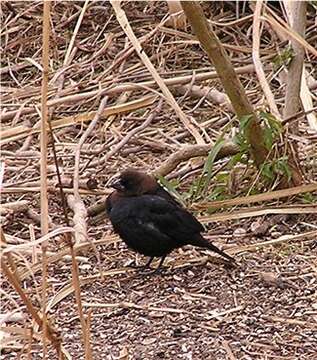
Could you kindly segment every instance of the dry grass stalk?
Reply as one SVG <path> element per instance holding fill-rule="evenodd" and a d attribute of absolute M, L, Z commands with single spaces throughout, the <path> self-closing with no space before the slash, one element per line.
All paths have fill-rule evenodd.
<path fill-rule="evenodd" d="M 252 55 L 255 68 L 258 78 L 264 94 L 266 98 L 271 112 L 276 118 L 280 120 L 281 116 L 275 101 L 274 96 L 266 79 L 265 73 L 262 64 L 260 60 L 260 55 L 259 51 L 260 47 L 260 39 L 261 35 L 260 26 L 260 18 L 263 2 L 263 0 L 255 2 L 255 9 L 253 21 L 253 48 Z"/>
<path fill-rule="evenodd" d="M 204 144 L 205 142 L 202 137 L 198 131 L 195 127 L 193 122 L 188 119 L 179 106 L 172 94 L 159 75 L 157 71 L 148 57 L 144 52 L 138 40 L 133 31 L 124 11 L 122 9 L 119 1 L 110 1 L 116 13 L 117 19 L 121 26 L 123 30 L 126 34 L 132 43 L 139 56 L 159 86 L 166 99 L 178 116 L 185 127 L 193 136 L 198 144 Z"/>
<path fill-rule="evenodd" d="M 273 12 L 272 11 L 268 9 L 268 12 L 272 14 L 273 15 L 263 15 L 263 19 L 267 21 L 273 28 L 282 32 L 286 37 L 295 41 L 309 52 L 316 57 L 317 55 L 317 50 L 298 34 L 284 21 Z"/>
<path fill-rule="evenodd" d="M 306 78 L 308 79 L 311 77 L 308 72 L 305 68 L 305 64 L 303 64 L 303 69 L 301 81 L 300 92 L 300 97 L 303 108 L 307 113 L 310 109 L 313 109 L 313 96 L 310 90 L 309 89 Z M 310 127 L 313 131 L 317 132 L 317 118 L 315 113 L 313 112 L 312 112 L 307 114 L 307 120 Z"/>
<path fill-rule="evenodd" d="M 169 25 L 175 28 L 175 29 L 184 30 L 186 29 L 186 26 L 187 22 L 185 14 L 183 12 L 182 7 L 180 1 L 172 0 L 168 0 L 167 2 L 169 10 L 170 15 L 170 19 L 167 23 L 167 25 Z"/>
<path fill-rule="evenodd" d="M 299 206 L 297 207 L 278 208 L 256 209 L 253 210 L 249 209 L 245 210 L 241 209 L 235 212 L 228 212 L 217 214 L 199 217 L 199 220 L 203 223 L 210 223 L 216 221 L 224 221 L 241 219 L 245 218 L 249 218 L 267 215 L 272 214 L 317 214 L 317 206 L 313 206 L 303 207 Z"/>
<path fill-rule="evenodd" d="M 101 116 L 107 103 L 108 99 L 106 96 L 100 103 L 99 108 L 94 118 L 84 133 L 81 137 L 76 149 L 75 154 L 75 160 L 73 182 L 73 188 L 74 196 L 70 195 L 68 200 L 74 212 L 75 235 L 75 239 L 76 243 L 81 243 L 88 239 L 87 232 L 87 225 L 86 223 L 87 211 L 82 200 L 80 196 L 79 189 L 79 175 L 80 155 L 81 149 L 86 139 L 89 137 Z M 98 265 L 101 273 L 101 263 L 99 255 L 97 250 L 92 241 L 92 246 L 95 252 L 96 257 L 98 261 Z"/>
<path fill-rule="evenodd" d="M 74 196 L 70 197 L 69 201 L 73 201 L 75 232 L 75 241 L 79 243 L 88 238 L 86 230 L 86 209 L 79 193 L 79 164 L 81 147 L 94 128 L 100 117 L 106 105 L 108 99 L 106 96 L 101 102 L 98 110 L 93 120 L 81 137 L 76 149 L 75 158 L 73 188 Z M 90 330 L 83 313 L 79 280 L 79 273 L 77 261 L 75 255 L 73 244 L 69 238 L 69 242 L 72 258 L 72 266 L 73 280 L 79 316 L 81 322 L 83 343 L 85 350 L 85 357 L 87 360 L 92 359 L 92 351 L 90 341 Z M 93 246 L 99 263 L 100 265 L 100 260 L 95 246 Z"/>
<path fill-rule="evenodd" d="M 73 49 L 76 37 L 81 25 L 84 15 L 89 3 L 89 0 L 86 0 L 81 10 L 80 15 L 77 22 L 70 41 L 64 60 L 64 66 L 66 66 L 69 64 L 70 60 L 70 56 Z"/>
<path fill-rule="evenodd" d="M 279 190 L 266 192 L 267 193 L 253 195 L 226 200 L 216 201 L 197 204 L 193 204 L 193 208 L 196 209 L 219 208 L 229 206 L 243 205 L 250 204 L 257 202 L 261 202 L 265 201 L 278 199 L 295 195 L 308 192 L 312 192 L 317 190 L 317 184 L 313 183 L 314 184 L 303 185 L 286 189 Z"/>
<path fill-rule="evenodd" d="M 40 164 L 41 186 L 41 233 L 44 237 L 48 232 L 49 227 L 48 212 L 48 201 L 47 178 L 47 153 L 48 135 L 47 131 L 48 127 L 48 109 L 47 105 L 49 73 L 49 60 L 50 38 L 50 8 L 51 2 L 46 0 L 43 5 L 43 47 L 42 54 L 43 72 L 41 98 L 41 134 L 40 138 L 41 160 Z M 45 311 L 47 299 L 47 278 L 48 274 L 47 263 L 47 257 L 46 253 L 47 249 L 47 242 L 42 242 L 42 295 L 41 299 L 42 319 L 42 328 L 43 358 L 47 359 L 47 347 L 48 329 L 46 312 Z"/>
<path fill-rule="evenodd" d="M 313 230 L 315 231 L 311 231 L 300 234 L 290 235 L 283 235 L 276 239 L 271 240 L 250 245 L 241 246 L 233 247 L 227 250 L 229 254 L 237 254 L 243 252 L 259 250 L 260 249 L 268 246 L 275 245 L 288 242 L 297 241 L 302 241 L 305 239 L 310 240 L 315 239 L 317 234 L 317 230 Z"/>
<path fill-rule="evenodd" d="M 21 244 L 8 246 L 4 249 L 3 249 L 2 253 L 5 254 L 22 250 L 39 245 L 41 245 L 44 243 L 48 243 L 48 240 L 60 235 L 68 233 L 73 233 L 74 229 L 70 227 L 60 227 L 56 229 L 55 229 L 43 236 L 36 240 L 32 241 L 25 242 Z"/>
<path fill-rule="evenodd" d="M 107 117 L 113 115 L 119 115 L 123 113 L 128 112 L 152 105 L 157 97 L 155 96 L 146 96 L 139 99 L 131 101 L 127 103 L 114 106 L 110 106 L 103 111 L 102 117 Z M 32 128 L 22 125 L 20 125 L 10 129 L 1 130 L 0 135 L 1 139 L 0 144 L 4 144 L 9 142 L 18 140 L 26 137 L 32 135 L 39 133 L 40 129 L 35 126 Z M 93 112 L 78 114 L 79 115 L 70 116 L 55 120 L 51 121 L 51 126 L 53 130 L 92 120 L 96 116 L 96 112 L 94 110 Z"/>
<path fill-rule="evenodd" d="M 33 187 L 35 186 L 30 186 L 32 187 L 12 187 L 3 189 L 2 192 L 4 194 L 8 194 L 12 193 L 21 194 L 30 192 L 31 193 L 33 192 L 38 193 L 42 190 L 40 186 Z M 79 190 L 80 194 L 93 195 L 106 195 L 110 193 L 109 189 L 102 190 L 104 189 L 95 190 L 91 190 L 81 189 Z M 59 192 L 59 189 L 58 189 L 54 186 L 48 188 L 48 192 L 54 193 Z M 64 187 L 64 192 L 67 193 L 73 193 L 73 189 L 65 188 Z"/>
<path fill-rule="evenodd" d="M 35 308 L 30 300 L 22 288 L 19 281 L 16 276 L 9 268 L 5 262 L 5 258 L 3 255 L 1 258 L 1 268 L 4 274 L 7 278 L 10 283 L 18 294 L 25 305 L 29 313 L 36 322 L 40 328 L 43 328 L 43 320 L 38 314 L 39 310 Z M 60 342 L 55 330 L 47 322 L 46 327 L 46 334 L 48 338 L 54 346 L 58 354 L 61 352 L 60 346 Z"/>
<path fill-rule="evenodd" d="M 76 103 L 86 100 L 87 101 L 98 96 L 107 96 L 112 97 L 123 92 L 139 90 L 140 87 L 145 86 L 153 88 L 157 87 L 156 81 L 145 81 L 133 84 L 125 84 L 125 83 L 109 88 L 104 88 L 96 90 L 73 95 L 66 96 L 51 100 L 48 101 L 48 106 L 51 107 L 58 105 Z M 168 86 L 174 86 L 174 85 L 190 83 L 192 79 L 192 75 L 188 75 L 184 76 L 178 76 L 162 80 Z M 217 79 L 218 75 L 216 71 L 207 71 L 196 75 L 195 80 L 198 81 Z M 235 69 L 236 74 L 244 74 L 254 72 L 255 68 L 253 64 L 248 64 Z M 8 111 L 0 115 L 0 120 L 5 121 L 9 120 L 15 117 L 18 111 L 14 110 L 12 111 Z M 24 108 L 20 115 L 31 114 L 36 112 L 34 108 Z"/>

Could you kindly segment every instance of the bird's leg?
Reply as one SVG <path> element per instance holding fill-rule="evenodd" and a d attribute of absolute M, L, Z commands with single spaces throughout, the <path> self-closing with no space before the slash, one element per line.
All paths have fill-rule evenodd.
<path fill-rule="evenodd" d="M 155 257 L 150 257 L 148 261 L 142 268 L 145 269 L 150 267 L 150 265 L 152 262 L 154 258 Z"/>
<path fill-rule="evenodd" d="M 160 260 L 158 267 L 152 272 L 153 276 L 155 274 L 161 273 L 163 269 L 162 270 L 162 265 L 167 255 L 163 255 Z"/>
<path fill-rule="evenodd" d="M 154 260 L 154 256 L 150 257 L 148 262 L 144 265 L 138 266 L 134 265 L 130 265 L 130 267 L 133 267 L 135 269 L 146 270 L 151 267 L 150 266 L 153 260 Z M 161 268 L 166 257 L 166 255 L 163 255 L 161 258 L 160 262 L 158 266 L 153 272 L 153 274 L 160 272 L 162 270 Z"/>
<path fill-rule="evenodd" d="M 143 265 L 138 265 L 134 264 L 132 264 L 128 266 L 136 269 L 140 269 L 143 270 L 149 268 L 152 261 L 153 261 L 154 257 L 150 257 L 147 263 Z"/>
<path fill-rule="evenodd" d="M 167 255 L 163 255 L 161 258 L 160 262 L 157 268 L 157 270 L 160 269 L 163 264 L 164 261 Z"/>

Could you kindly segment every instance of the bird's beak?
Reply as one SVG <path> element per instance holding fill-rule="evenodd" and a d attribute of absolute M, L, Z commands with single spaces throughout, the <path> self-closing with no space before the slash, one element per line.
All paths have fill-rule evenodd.
<path fill-rule="evenodd" d="M 122 184 L 120 179 L 119 178 L 113 179 L 109 185 L 109 186 L 117 190 L 122 192 L 123 190 L 124 192 L 124 188 Z"/>

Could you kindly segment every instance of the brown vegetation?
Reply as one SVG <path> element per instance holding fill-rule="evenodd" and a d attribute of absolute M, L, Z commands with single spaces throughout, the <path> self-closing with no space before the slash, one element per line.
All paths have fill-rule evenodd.
<path fill-rule="evenodd" d="M 184 17 L 174 20 L 169 14 L 181 8 L 162 2 L 86 2 L 64 1 L 46 2 L 45 13 L 42 1 L 1 1 L 1 172 L 1 288 L 0 341 L 5 359 L 28 358 L 118 359 L 315 359 L 317 318 L 316 287 L 317 186 L 316 55 L 315 9 L 308 2 L 306 11 L 273 4 L 238 2 L 201 2 L 202 9 L 227 54 L 242 85 L 249 104 L 261 119 L 276 125 L 272 132 L 264 130 L 264 141 L 272 146 L 263 167 L 255 167 L 248 150 L 253 139 L 245 135 L 225 88 Z M 104 219 L 104 198 L 111 191 L 107 186 L 115 174 L 130 165 L 155 173 L 171 192 L 182 194 L 182 199 L 206 227 L 206 237 L 238 260 L 239 269 L 225 269 L 214 254 L 190 247 L 175 251 L 166 258 L 166 271 L 160 276 L 143 276 L 127 266 L 139 261 L 112 232 L 109 222 Z M 280 190 L 281 181 L 294 169 L 299 172 L 301 185 Z M 290 74 L 300 68 L 305 75 L 301 83 Z M 288 41 L 298 54 L 289 68 L 292 56 Z M 304 33 L 305 26 L 295 22 L 306 20 L 305 36 L 298 35 L 294 30 Z M 285 157 L 292 160 L 292 170 L 287 167 Z"/>

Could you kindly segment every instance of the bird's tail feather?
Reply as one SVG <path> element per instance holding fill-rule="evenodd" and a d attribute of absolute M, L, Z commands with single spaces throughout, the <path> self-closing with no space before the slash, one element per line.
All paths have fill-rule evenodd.
<path fill-rule="evenodd" d="M 192 245 L 208 249 L 220 255 L 225 258 L 232 263 L 234 263 L 236 262 L 234 258 L 230 256 L 211 243 L 207 241 L 204 237 L 200 236 L 192 240 L 190 243 Z"/>

